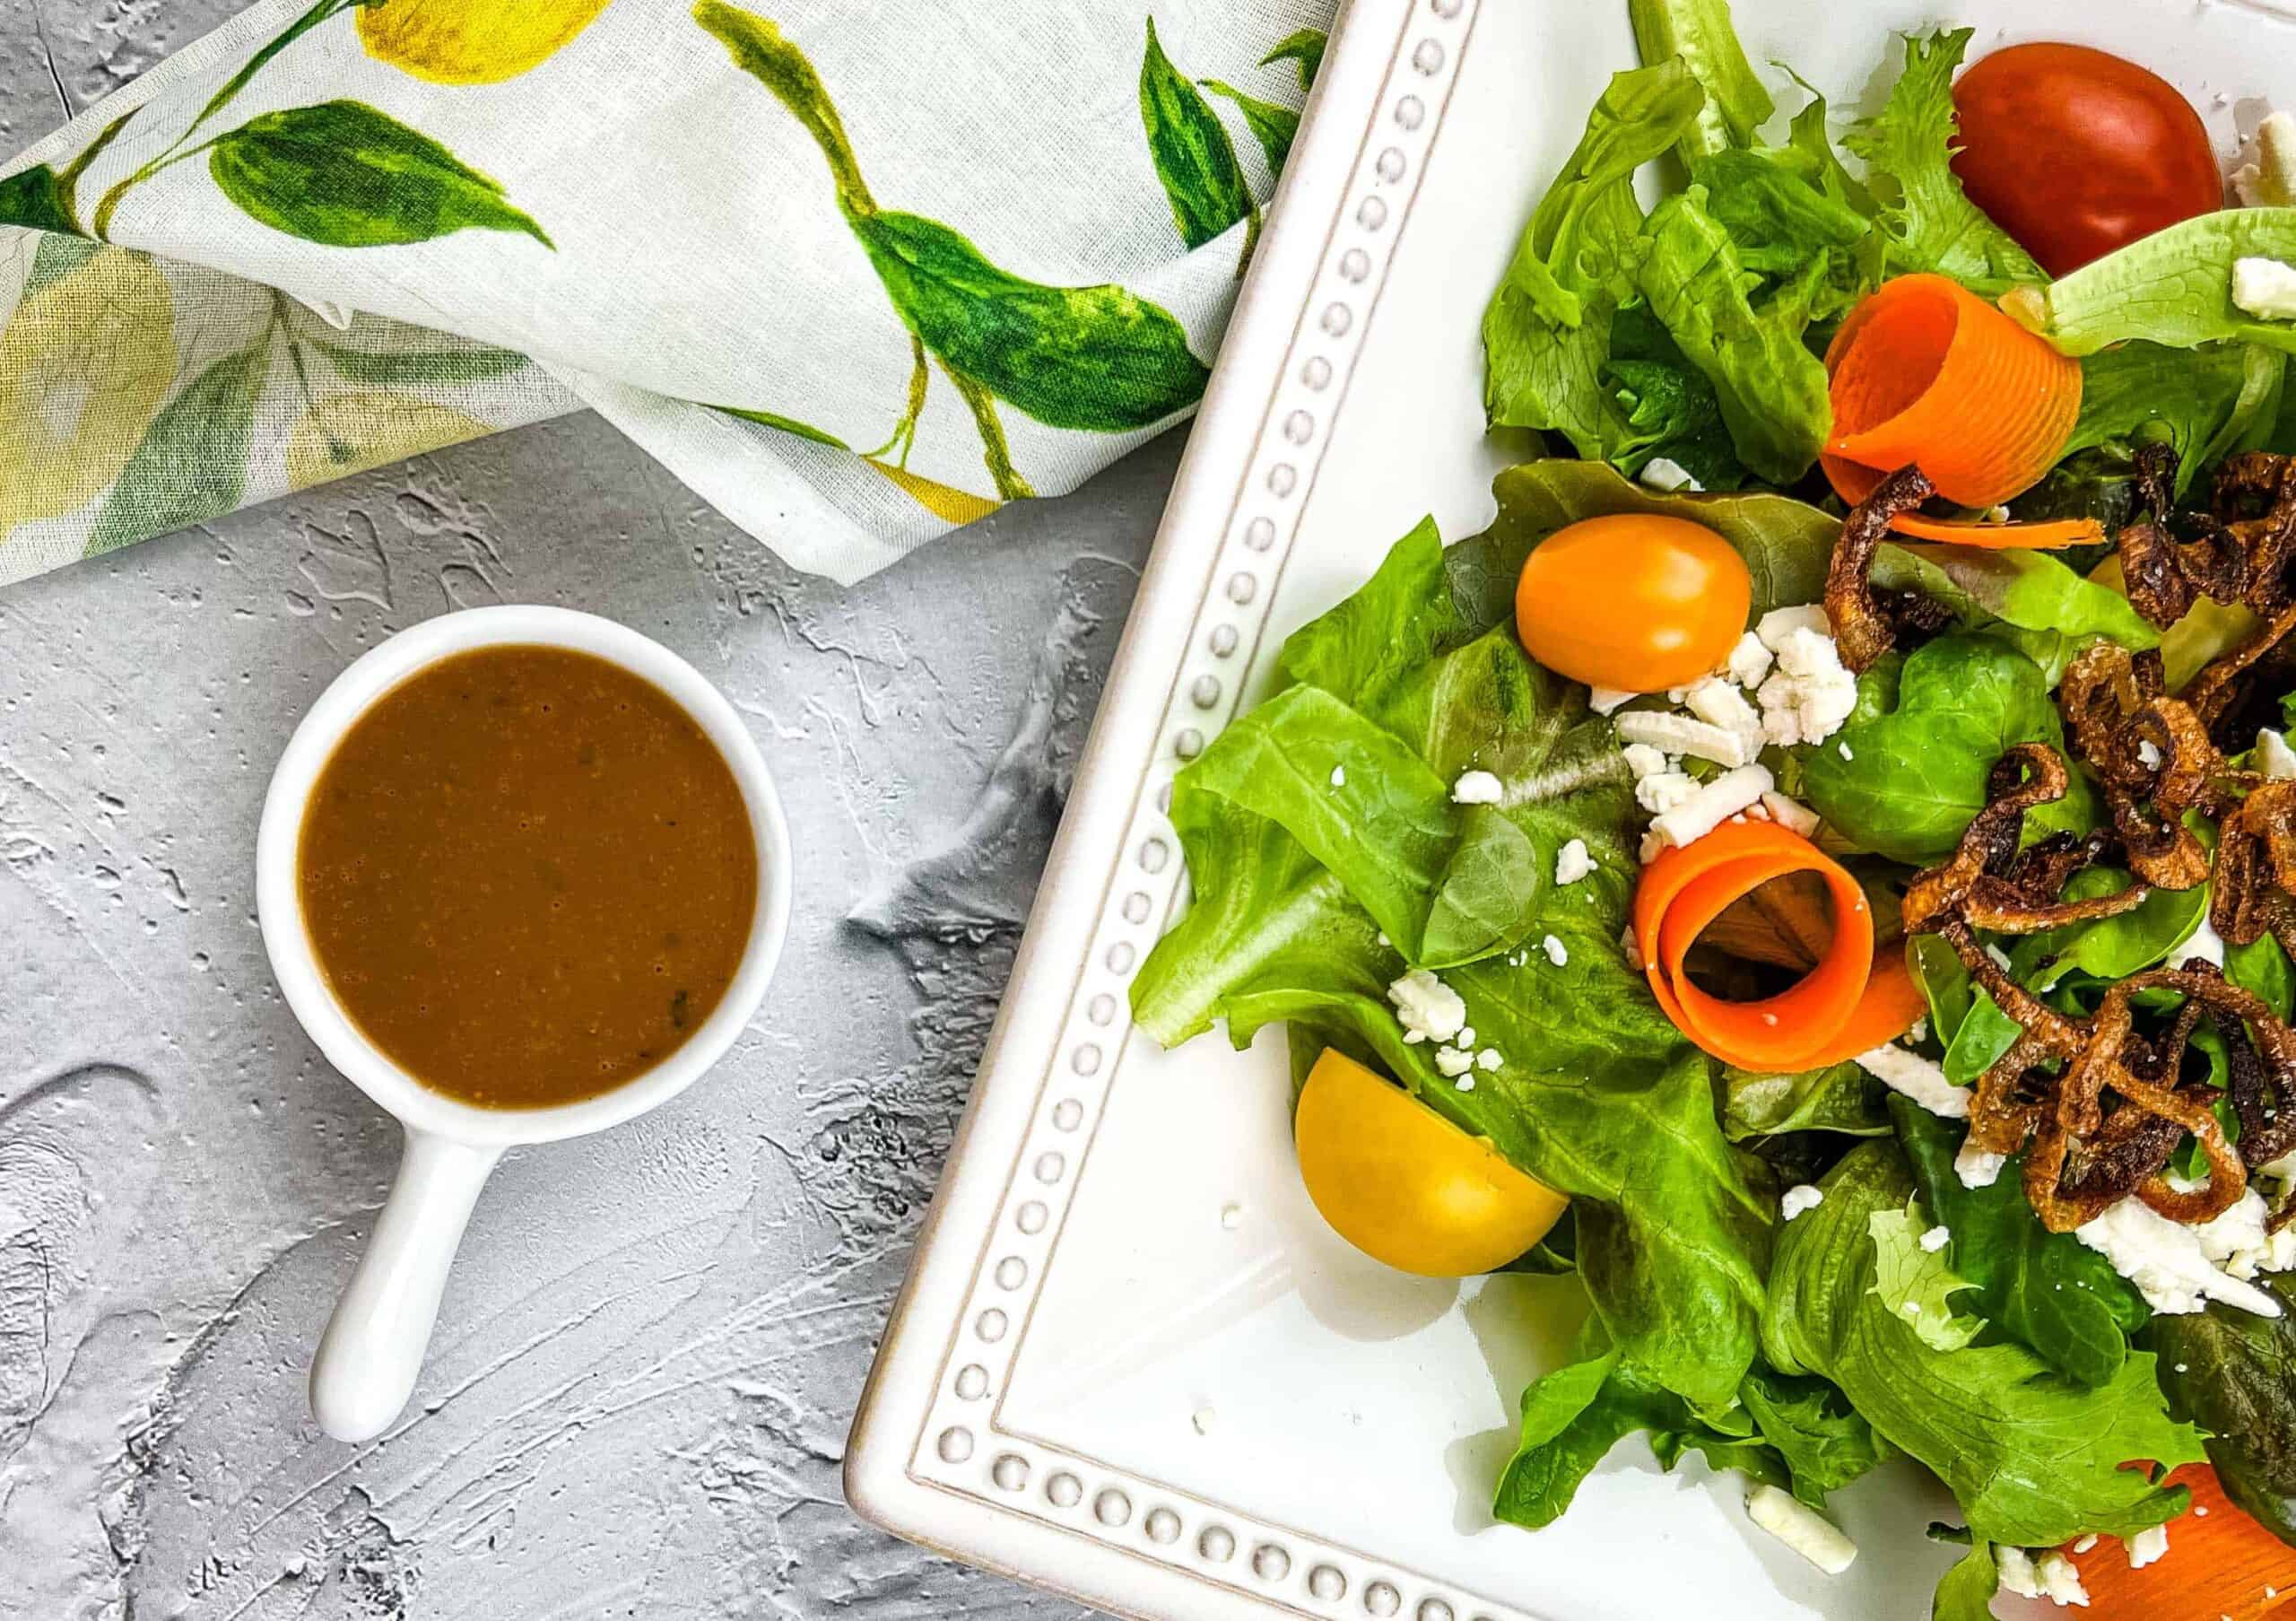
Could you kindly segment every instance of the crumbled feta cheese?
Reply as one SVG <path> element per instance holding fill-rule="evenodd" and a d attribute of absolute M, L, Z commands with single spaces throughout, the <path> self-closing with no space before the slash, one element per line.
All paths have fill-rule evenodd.
<path fill-rule="evenodd" d="M 1663 492 L 1701 492 L 1704 487 L 1687 469 L 1670 458 L 1659 457 L 1647 462 L 1637 476 L 1647 486 Z"/>
<path fill-rule="evenodd" d="M 1823 1195 L 1821 1190 L 1811 1184 L 1799 1184 L 1787 1190 L 1781 1197 L 1780 1212 L 1782 1219 L 1788 1223 L 1822 1202 Z"/>
<path fill-rule="evenodd" d="M 1939 1224 L 1929 1228 L 1919 1237 L 1919 1246 L 1925 1251 L 1934 1254 L 1944 1249 L 1951 1238 L 1950 1228 Z"/>
<path fill-rule="evenodd" d="M 1918 1042 L 1926 1040 L 1929 1033 L 1928 1018 L 1925 1015 L 1917 1018 L 1909 1029 L 1905 1039 L 1913 1042 Z"/>
<path fill-rule="evenodd" d="M 1583 839 L 1573 838 L 1566 842 L 1558 852 L 1553 880 L 1558 886 L 1566 886 L 1577 883 L 1597 869 Z"/>
<path fill-rule="evenodd" d="M 2198 1230 L 2168 1220 L 2135 1198 L 2127 1198 L 2109 1207 L 2103 1214 L 2074 1230 L 2081 1242 L 2104 1255 L 2122 1276 L 2129 1279 L 2155 1311 L 2174 1315 L 2198 1312 L 2211 1298 L 2266 1317 L 2280 1317 L 2280 1306 L 2271 1296 L 2251 1284 L 2229 1276 L 2213 1266 Z"/>
<path fill-rule="evenodd" d="M 1199 1435 L 1207 1435 L 1216 1424 L 1216 1412 L 1210 1406 L 1196 1409 L 1191 1416 L 1191 1425 Z"/>
<path fill-rule="evenodd" d="M 2080 1580 L 2077 1569 L 2061 1552 L 2050 1552 L 2036 1562 L 2035 1572 L 2046 1598 L 2057 1607 L 2089 1607 L 2090 1597 Z"/>
<path fill-rule="evenodd" d="M 1771 667 L 1773 655 L 1756 632 L 1750 630 L 1743 634 L 1730 654 L 1726 672 L 1730 679 L 1749 691 L 1758 687 Z"/>
<path fill-rule="evenodd" d="M 2296 779 L 2296 750 L 2290 747 L 2283 733 L 2271 728 L 2259 728 L 2253 760 L 2256 769 L 2267 779 L 2281 780 Z"/>
<path fill-rule="evenodd" d="M 1472 1054 L 1449 1047 L 1441 1047 L 1435 1051 L 1435 1060 L 1438 1070 L 1446 1076 L 1455 1078 L 1466 1074 L 1473 1067 Z"/>
<path fill-rule="evenodd" d="M 2147 770 L 2158 770 L 2162 763 L 2164 757 L 2159 746 L 2149 739 L 2140 739 L 2136 752 L 2141 764 Z"/>
<path fill-rule="evenodd" d="M 1454 1082 L 1456 1091 L 1470 1093 L 1475 1089 L 1476 1080 L 1472 1072 L 1461 1074 Z"/>
<path fill-rule="evenodd" d="M 2242 311 L 2264 320 L 2296 320 L 2296 267 L 2270 257 L 2250 257 L 2235 260 L 2231 281 L 2231 301 Z"/>
<path fill-rule="evenodd" d="M 1634 711 L 1618 717 L 1615 724 L 1619 736 L 1626 742 L 1646 744 L 1674 755 L 1690 754 L 1731 768 L 1746 763 L 1754 752 L 1745 736 L 1709 722 L 1662 711 Z"/>
<path fill-rule="evenodd" d="M 2177 968 L 2196 961 L 2205 962 L 2221 969 L 2224 965 L 2226 944 L 2206 918 L 2203 916 L 2193 931 L 2168 954 L 2166 961 L 2167 967 Z"/>
<path fill-rule="evenodd" d="M 1550 933 L 1545 935 L 1542 943 L 1542 948 L 1551 963 L 1557 967 L 1567 965 L 1570 959 L 1566 946 L 1558 937 Z"/>
<path fill-rule="evenodd" d="M 2023 1548 L 2001 1545 L 1995 1549 L 1996 1569 L 2001 1589 L 2019 1597 L 2036 1599 L 2042 1597 L 2044 1590 L 2039 1580 L 2032 1561 Z"/>
<path fill-rule="evenodd" d="M 1746 1499 L 1749 1520 L 1826 1573 L 1837 1576 L 1848 1570 L 1857 1556 L 1857 1546 L 1831 1522 L 1786 1492 L 1768 1485 L 1757 1486 Z"/>
<path fill-rule="evenodd" d="M 2076 1555 L 2085 1554 L 2096 1546 L 2100 1539 L 2098 1534 L 2091 1533 L 2083 1536 L 2074 1543 L 2071 1551 Z"/>
<path fill-rule="evenodd" d="M 1466 1023 L 1465 1001 L 1432 972 L 1423 969 L 1413 969 L 1391 983 L 1387 994 L 1406 1032 L 1407 1041 L 1413 1033 L 1422 1040 L 1448 1041 Z"/>
<path fill-rule="evenodd" d="M 1693 799 L 1701 787 L 1695 779 L 1681 771 L 1665 771 L 1637 781 L 1635 792 L 1638 803 L 1654 816 L 1666 814 Z"/>
<path fill-rule="evenodd" d="M 1402 1039 L 1405 1045 L 1415 1045 L 1423 1042 L 1426 1039 L 1425 1032 L 1418 1030 L 1406 1030 Z"/>
<path fill-rule="evenodd" d="M 1709 677 L 1691 688 L 1684 703 L 1695 718 L 1735 734 L 1742 740 L 1744 758 L 1750 759 L 1758 754 L 1762 744 L 1763 728 L 1761 716 L 1738 686 L 1725 678 Z"/>
<path fill-rule="evenodd" d="M 1344 787 L 1347 780 L 1344 766 L 1335 765 L 1331 771 L 1329 779 L 1330 786 L 1335 789 Z"/>
<path fill-rule="evenodd" d="M 1954 1163 L 1955 1176 L 1966 1189 L 1978 1190 L 1991 1187 L 1996 1183 L 2007 1161 L 2005 1155 L 1974 1147 L 1965 1144 L 1957 1154 Z"/>
<path fill-rule="evenodd" d="M 1503 801 L 1504 787 L 1497 776 L 1486 771 L 1470 770 L 1460 774 L 1453 785 L 1450 797 L 1453 803 L 1460 805 L 1496 805 Z"/>
<path fill-rule="evenodd" d="M 1851 745 L 1846 741 L 1837 744 L 1837 751 L 1840 758 L 1846 762 L 1855 761 L 1855 754 Z"/>
<path fill-rule="evenodd" d="M 1641 694 L 1630 690 L 1594 686 L 1589 693 L 1589 707 L 1596 713 L 1606 717 Z"/>
<path fill-rule="evenodd" d="M 2240 165 L 2231 175 L 2233 190 L 2243 205 L 2252 207 L 2296 205 L 2296 117 L 2280 110 L 2265 118 L 2242 150 Z"/>
<path fill-rule="evenodd" d="M 1673 769 L 1666 754 L 1660 749 L 1646 744 L 1630 744 L 1622 750 L 1630 771 L 1638 781 L 1644 778 L 1663 774 Z"/>
<path fill-rule="evenodd" d="M 1965 1119 L 1970 1111 L 1970 1092 L 1950 1082 L 1939 1064 L 1895 1044 L 1887 1044 L 1857 1056 L 1855 1062 L 1883 1083 L 1935 1114 L 1949 1119 Z"/>
<path fill-rule="evenodd" d="M 1841 664 L 1833 637 L 1823 632 L 1802 626 L 1768 641 L 1777 655 L 1777 669 L 1761 684 L 1757 695 L 1761 705 L 1764 733 L 1769 741 L 1783 747 L 1821 741 L 1839 729 L 1857 706 L 1857 677 Z"/>
<path fill-rule="evenodd" d="M 1472 1049 L 1475 1043 L 1475 1033 L 1473 1026 L 1461 1026 L 1451 1044 L 1462 1049 Z"/>
<path fill-rule="evenodd" d="M 1656 815 L 1650 833 L 1656 846 L 1648 858 L 1655 858 L 1656 850 L 1689 845 L 1760 800 L 1762 794 L 1774 790 L 1776 784 L 1770 771 L 1758 763 L 1737 768 L 1697 788 L 1692 795 Z"/>
<path fill-rule="evenodd" d="M 2005 951 L 1995 942 L 1986 942 L 1984 949 L 1989 960 L 2005 972 L 2014 972 L 2014 964 Z"/>
<path fill-rule="evenodd" d="M 1830 638 L 1832 632 L 1831 622 L 1822 604 L 1777 608 L 1768 613 L 1757 623 L 1754 633 L 1763 647 L 1774 654 L 1779 651 L 1781 643 L 1788 635 L 1797 631 L 1808 631 Z"/>
<path fill-rule="evenodd" d="M 2128 1562 L 2132 1569 L 2142 1568 L 2155 1562 L 2165 1555 L 2169 1546 L 2169 1534 L 2166 1525 L 2156 1525 L 2142 1530 L 2126 1543 Z"/>
<path fill-rule="evenodd" d="M 2237 1202 L 2212 1220 L 2194 1229 L 2206 1258 L 2238 1280 L 2254 1279 L 2260 1272 L 2281 1272 L 2296 1266 L 2296 1231 L 2285 1227 L 2275 1233 L 2268 1230 L 2269 1208 L 2253 1185 Z"/>
<path fill-rule="evenodd" d="M 1815 812 L 1786 796 L 1773 792 L 1766 792 L 1761 797 L 1760 806 L 1768 813 L 1769 819 L 1805 839 L 1815 833 L 1821 820 Z"/>
<path fill-rule="evenodd" d="M 1487 1073 L 1496 1071 L 1502 1066 L 1503 1060 L 1501 1054 L 1495 1049 L 1485 1048 L 1476 1055 L 1476 1067 Z"/>
<path fill-rule="evenodd" d="M 1392 944 L 1390 937 L 1382 929 L 1377 936 L 1377 944 L 1382 947 L 1390 947 Z"/>

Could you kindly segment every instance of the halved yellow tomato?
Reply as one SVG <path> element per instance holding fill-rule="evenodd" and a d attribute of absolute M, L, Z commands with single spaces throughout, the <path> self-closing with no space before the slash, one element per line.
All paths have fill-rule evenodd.
<path fill-rule="evenodd" d="M 1531 551 L 1518 579 L 1516 598 L 1518 632 L 1529 655 L 1551 670 L 1591 685 L 1642 693 L 1688 685 L 1721 667 L 1744 630 L 1752 601 L 1752 578 L 1744 559 L 1718 534 L 1690 520 L 1652 514 L 1618 514 L 1578 520 L 1556 532 Z"/>
<path fill-rule="evenodd" d="M 1506 1162 L 1488 1143 L 1471 1136 L 1390 1082 L 1337 1051 L 1326 1050 L 1310 1070 L 1295 1114 L 1295 1140 L 1304 1184 L 1318 1210 L 1336 1233 L 1362 1252 L 1398 1270 L 1427 1277 L 1455 1277 L 1487 1273 L 1525 1254 L 1552 1228 L 1569 1201 Z"/>

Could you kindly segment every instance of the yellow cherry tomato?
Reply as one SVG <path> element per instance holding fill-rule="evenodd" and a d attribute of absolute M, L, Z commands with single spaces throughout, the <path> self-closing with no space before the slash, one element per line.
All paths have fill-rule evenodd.
<path fill-rule="evenodd" d="M 1339 1052 L 1326 1050 L 1312 1068 L 1295 1112 L 1295 1139 L 1302 1177 L 1316 1207 L 1335 1232 L 1365 1254 L 1399 1270 L 1422 1276 L 1456 1277 L 1490 1272 L 1527 1252 L 1552 1227 L 1569 1201 L 1507 1163 L 1487 1143 L 1466 1133 L 1401 1089 Z"/>
<path fill-rule="evenodd" d="M 1752 601 L 1752 579 L 1742 558 L 1723 538 L 1699 524 L 1665 516 L 1622 514 L 1580 520 L 1558 531 L 1531 552 L 1518 580 L 1516 602 L 1518 632 L 1529 655 L 1551 670 L 1591 685 L 1648 693 L 1689 684 L 1721 667 L 1744 630 Z"/>

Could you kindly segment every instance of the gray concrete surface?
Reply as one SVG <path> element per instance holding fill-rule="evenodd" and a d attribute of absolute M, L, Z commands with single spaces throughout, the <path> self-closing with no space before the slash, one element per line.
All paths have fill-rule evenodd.
<path fill-rule="evenodd" d="M 840 1501 L 837 1471 L 852 1407 L 977 1059 L 1179 447 L 1175 433 L 1071 498 L 1011 510 L 849 590 L 790 572 L 596 419 L 584 414 L 385 469 L 0 591 L 0 1617 L 9 1621 L 447 1621 L 450 1618 L 1074 1617 L 1075 1608 L 945 1564 L 857 1525 Z M 384 1442 L 357 1450 L 321 1438 L 303 1406 L 307 1355 L 387 1187 L 397 1131 L 318 1057 L 274 992 L 253 919 L 252 842 L 267 773 L 302 708 L 360 650 L 426 615 L 499 599 L 560 603 L 612 614 L 664 640 L 718 680 L 752 721 L 787 800 L 799 868 L 789 946 L 765 1007 L 720 1069 L 672 1106 L 614 1134 L 510 1155 L 473 1222 L 415 1406 Z M 19 146 L 229 14 L 234 0 L 12 0 L 0 18 L 0 145 Z"/>

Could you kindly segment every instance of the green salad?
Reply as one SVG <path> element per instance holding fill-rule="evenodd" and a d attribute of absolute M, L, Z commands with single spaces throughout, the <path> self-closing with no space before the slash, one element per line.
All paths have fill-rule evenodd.
<path fill-rule="evenodd" d="M 1271 692 L 1179 772 L 1170 800 L 1194 899 L 1134 981 L 1135 1020 L 1163 1044 L 1287 1027 L 1307 1190 L 1339 1234 L 1389 1266 L 1442 1277 L 1525 1269 L 1574 1276 L 1589 1310 L 1571 1357 L 1522 1392 L 1520 1444 L 1491 1488 L 1499 1520 L 1544 1529 L 1622 1441 L 1742 1478 L 1751 1519 L 1830 1573 L 1856 1559 L 1829 1497 L 1893 1458 L 1926 1468 L 1960 1505 L 1928 1534 L 1954 1547 L 1930 1614 L 1971 1621 L 2004 1593 L 2167 1621 L 2261 1615 L 2296 1578 L 2296 121 L 2274 114 L 2228 163 L 2182 94 L 2138 65 L 2077 46 L 2013 46 L 1969 64 L 1970 27 L 1874 42 L 1880 96 L 1848 122 L 1791 73 L 1752 65 L 1722 0 L 1626 0 L 1643 61 L 1613 75 L 1528 221 L 1482 320 L 1490 425 L 1534 432 L 1544 452 L 1500 475 L 1492 527 L 1450 544 L 1422 522 L 1356 591 L 1283 644 Z"/>

